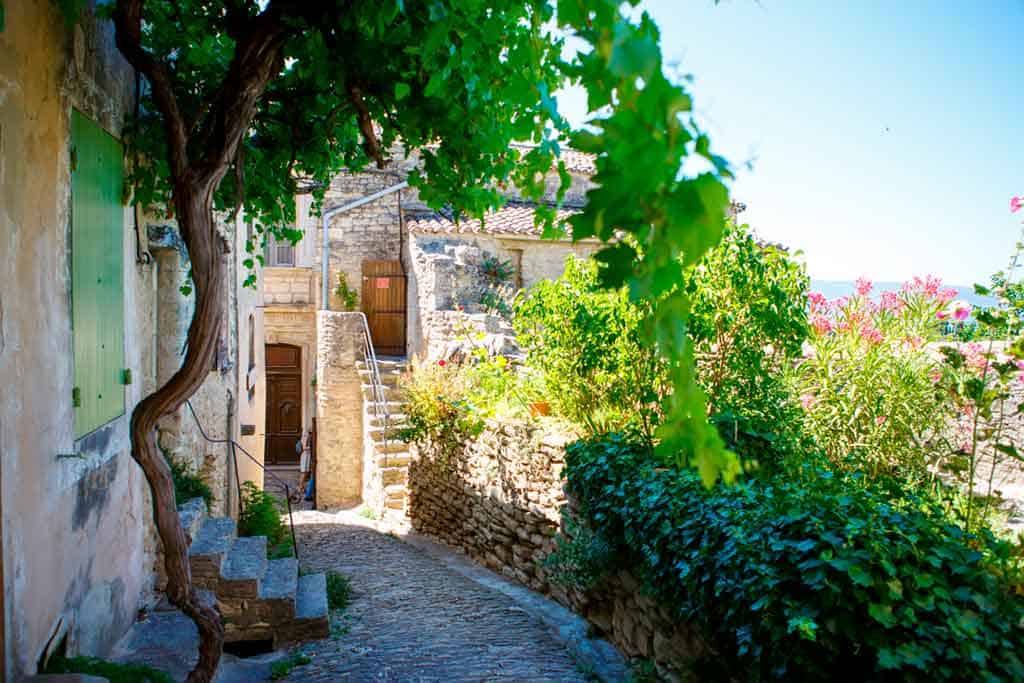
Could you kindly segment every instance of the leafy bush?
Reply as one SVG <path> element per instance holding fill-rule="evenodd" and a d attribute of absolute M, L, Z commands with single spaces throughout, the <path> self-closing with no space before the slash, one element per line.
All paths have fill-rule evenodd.
<path fill-rule="evenodd" d="M 870 298 L 871 283 L 860 279 L 855 296 L 828 302 L 819 294 L 811 294 L 810 301 L 813 353 L 799 364 L 792 375 L 794 390 L 804 407 L 804 425 L 836 467 L 860 470 L 872 476 L 892 475 L 928 477 L 927 472 L 950 452 L 943 433 L 954 417 L 954 406 L 941 380 L 940 360 L 926 346 L 936 336 L 936 321 L 956 291 L 941 289 L 939 280 L 931 277 L 906 283 L 900 293 L 884 292 L 877 303 Z"/>
<path fill-rule="evenodd" d="M 310 656 L 301 652 L 295 652 L 282 659 L 276 661 L 271 665 L 270 676 L 271 680 L 280 680 L 289 676 L 295 667 L 309 664 L 312 660 Z"/>
<path fill-rule="evenodd" d="M 327 589 L 326 589 L 329 608 L 333 610 L 347 608 L 351 602 L 351 594 L 352 592 L 351 583 L 348 577 L 341 573 L 336 571 L 327 571 L 326 576 Z"/>
<path fill-rule="evenodd" d="M 648 348 L 642 345 L 643 326 L 650 309 L 646 303 L 632 303 L 625 288 L 613 291 L 601 289 L 597 263 L 569 256 L 563 276 L 557 280 L 540 282 L 524 297 L 517 300 L 513 322 L 521 344 L 528 354 L 528 364 L 543 375 L 547 398 L 558 414 L 594 433 L 633 427 L 649 437 L 659 420 L 658 401 L 664 390 L 666 378 L 663 362 Z"/>
<path fill-rule="evenodd" d="M 487 256 L 482 261 L 480 265 L 480 272 L 490 285 L 500 285 L 510 282 L 515 273 L 515 269 L 510 260 L 502 260 L 495 256 Z"/>
<path fill-rule="evenodd" d="M 195 498 L 203 498 L 208 510 L 213 502 L 214 497 L 210 488 L 198 475 L 193 472 L 190 466 L 183 461 L 174 458 L 166 451 L 162 449 L 163 454 L 170 468 L 175 491 L 175 502 L 179 505 Z"/>
<path fill-rule="evenodd" d="M 358 292 L 349 286 L 345 272 L 341 272 L 338 276 L 338 283 L 335 292 L 341 301 L 345 311 L 355 311 L 358 307 Z"/>
<path fill-rule="evenodd" d="M 965 679 L 999 681 L 1021 680 L 1024 675 L 1024 600 L 1012 590 L 1019 566 L 1008 545 L 997 541 L 987 530 L 972 536 L 946 521 L 939 506 L 891 479 L 872 484 L 861 475 L 812 470 L 803 477 L 769 483 L 750 482 L 707 489 L 693 471 L 658 468 L 642 449 L 613 436 L 605 441 L 576 442 L 568 448 L 566 472 L 571 493 L 577 498 L 582 514 L 656 599 L 681 619 L 700 626 L 717 653 L 701 663 L 710 680 L 834 680 L 838 671 L 844 680 L 958 681 Z"/>
<path fill-rule="evenodd" d="M 113 683 L 173 683 L 173 678 L 166 673 L 144 665 L 124 664 L 116 663 L 98 658 L 81 656 L 69 658 L 59 656 L 51 658 L 46 667 L 46 674 L 82 674 L 101 677 Z"/>
<path fill-rule="evenodd" d="M 480 433 L 483 427 L 482 421 L 472 410 L 467 397 L 468 383 L 465 375 L 456 364 L 441 360 L 436 362 L 414 362 L 410 372 L 403 377 L 400 386 L 407 416 L 407 426 L 398 433 L 399 439 L 408 442 L 433 441 L 447 454 L 459 448 L 470 437 Z"/>
<path fill-rule="evenodd" d="M 294 555 L 288 526 L 282 521 L 281 505 L 273 495 L 260 489 L 252 481 L 247 481 L 242 484 L 241 507 L 238 522 L 238 535 L 243 536 L 267 536 L 268 554 L 272 559 Z"/>
<path fill-rule="evenodd" d="M 607 572 L 613 560 L 611 547 L 605 539 L 586 525 L 580 525 L 571 518 L 566 518 L 566 535 L 558 536 L 556 549 L 544 559 L 543 566 L 549 570 L 551 580 L 558 584 L 581 590 L 591 589 Z"/>
<path fill-rule="evenodd" d="M 800 356 L 808 332 L 806 298 L 809 282 L 804 266 L 779 247 L 758 242 L 748 226 L 729 223 L 720 242 L 687 272 L 684 286 L 692 305 L 688 329 L 698 358 L 698 381 L 707 393 L 710 413 L 731 413 L 754 425 L 778 425 L 785 421 L 786 389 L 779 370 Z"/>

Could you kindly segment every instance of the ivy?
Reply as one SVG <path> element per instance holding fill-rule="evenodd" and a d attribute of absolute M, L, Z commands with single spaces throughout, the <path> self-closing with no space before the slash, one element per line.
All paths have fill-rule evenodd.
<path fill-rule="evenodd" d="M 611 547 L 618 561 L 644 582 L 649 593 L 680 620 L 699 626 L 718 655 L 708 657 L 698 665 L 708 680 L 832 680 L 841 671 L 843 680 L 957 681 L 964 680 L 1010 681 L 1024 678 L 1024 633 L 1020 628 L 1024 615 L 1019 562 L 1009 545 L 996 540 L 986 529 L 973 536 L 946 520 L 940 507 L 908 486 L 891 481 L 868 483 L 858 475 L 836 475 L 809 465 L 803 477 L 706 488 L 692 471 L 658 468 L 643 449 L 614 437 L 605 440 L 578 442 L 568 447 L 566 477 L 586 524 Z"/>

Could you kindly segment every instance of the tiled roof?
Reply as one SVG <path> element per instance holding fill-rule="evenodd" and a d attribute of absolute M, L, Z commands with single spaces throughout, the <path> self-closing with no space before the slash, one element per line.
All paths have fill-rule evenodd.
<path fill-rule="evenodd" d="M 503 207 L 486 215 L 483 221 L 467 217 L 456 223 L 449 217 L 439 213 L 424 214 L 408 217 L 406 224 L 409 231 L 415 233 L 454 234 L 479 234 L 541 236 L 542 228 L 534 224 L 535 205 L 527 203 L 511 202 Z M 560 209 L 557 214 L 559 220 L 564 220 L 579 211 L 572 209 Z"/>
<path fill-rule="evenodd" d="M 592 175 L 596 172 L 595 155 L 578 151 L 565 146 L 561 146 L 559 159 L 565 162 L 566 167 L 569 172 L 584 175 Z M 517 143 L 513 143 L 511 146 L 516 149 L 525 150 L 533 149 L 535 145 L 530 145 Z"/>

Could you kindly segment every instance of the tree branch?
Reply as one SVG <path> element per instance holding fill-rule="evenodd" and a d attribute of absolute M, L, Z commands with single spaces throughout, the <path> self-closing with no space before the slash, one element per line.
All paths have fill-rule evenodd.
<path fill-rule="evenodd" d="M 117 47 L 132 66 L 146 77 L 150 84 L 154 99 L 164 119 L 168 150 L 168 161 L 172 177 L 176 183 L 182 178 L 188 166 L 187 150 L 188 134 L 173 88 L 173 74 L 166 64 L 156 58 L 141 46 L 141 25 L 144 0 L 117 0 L 114 18 Z"/>
<path fill-rule="evenodd" d="M 374 130 L 372 121 L 360 87 L 354 83 L 350 81 L 347 86 L 350 100 L 356 109 L 359 127 L 364 138 L 363 145 L 365 151 L 368 156 L 376 161 L 377 167 L 383 169 L 386 165 Z"/>

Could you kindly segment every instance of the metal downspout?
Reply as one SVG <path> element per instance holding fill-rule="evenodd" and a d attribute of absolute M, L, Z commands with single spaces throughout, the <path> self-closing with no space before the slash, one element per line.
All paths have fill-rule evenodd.
<path fill-rule="evenodd" d="M 404 181 L 397 184 L 348 203 L 334 207 L 323 211 L 321 217 L 322 239 L 321 262 L 321 310 L 329 310 L 329 235 L 328 231 L 330 219 L 334 216 L 351 210 L 408 187 L 408 182 Z"/>

